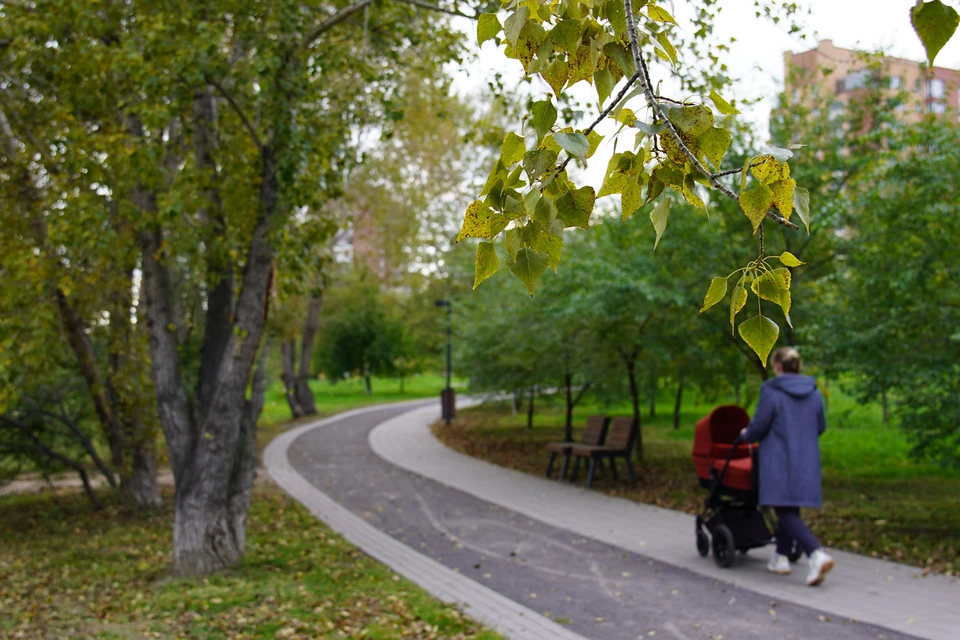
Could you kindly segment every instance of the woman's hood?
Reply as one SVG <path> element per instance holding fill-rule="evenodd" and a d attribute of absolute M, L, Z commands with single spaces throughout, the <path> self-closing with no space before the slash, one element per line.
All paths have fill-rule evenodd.
<path fill-rule="evenodd" d="M 784 373 L 769 381 L 768 380 L 767 385 L 797 398 L 803 398 L 813 394 L 816 390 L 816 382 L 814 377 L 805 375 Z"/>

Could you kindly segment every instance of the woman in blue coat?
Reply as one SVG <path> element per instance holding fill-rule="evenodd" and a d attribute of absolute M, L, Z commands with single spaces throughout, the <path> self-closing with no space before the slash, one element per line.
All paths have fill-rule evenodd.
<path fill-rule="evenodd" d="M 811 587 L 820 584 L 834 565 L 834 560 L 823 551 L 819 542 L 800 517 L 800 507 L 821 508 L 821 469 L 818 438 L 826 429 L 823 401 L 813 377 L 800 374 L 800 355 L 793 347 L 786 347 L 776 350 L 770 360 L 776 377 L 764 383 L 753 419 L 742 433 L 744 442 L 759 442 L 759 503 L 774 508 L 778 521 L 776 536 L 777 548 L 767 567 L 770 572 L 788 574 L 792 571 L 787 556 L 795 540 L 808 558 L 809 570 L 807 582 Z"/>

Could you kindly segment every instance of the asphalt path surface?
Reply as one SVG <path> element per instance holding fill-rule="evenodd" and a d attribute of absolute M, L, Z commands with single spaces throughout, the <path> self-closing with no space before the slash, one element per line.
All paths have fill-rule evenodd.
<path fill-rule="evenodd" d="M 600 640 L 635 640 L 639 638 L 805 640 L 814 638 L 891 640 L 911 637 L 855 621 L 838 619 L 811 608 L 773 601 L 769 597 L 685 570 L 542 523 L 394 466 L 375 455 L 368 446 L 368 433 L 382 422 L 410 409 L 410 405 L 353 416 L 301 435 L 289 449 L 289 462 L 299 474 L 334 500 L 390 536 L 474 580 L 562 624 L 585 637 Z"/>

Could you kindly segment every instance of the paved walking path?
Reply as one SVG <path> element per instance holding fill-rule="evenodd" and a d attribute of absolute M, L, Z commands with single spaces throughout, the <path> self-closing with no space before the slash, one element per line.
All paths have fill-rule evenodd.
<path fill-rule="evenodd" d="M 692 519 L 684 514 L 646 506 L 499 468 L 451 451 L 436 441 L 427 426 L 438 417 L 434 400 L 424 407 L 422 403 L 358 410 L 290 431 L 272 442 L 265 455 L 265 465 L 277 482 L 355 544 L 444 600 L 461 603 L 468 613 L 514 638 L 623 639 L 658 636 L 683 640 L 697 638 L 901 638 L 905 637 L 956 638 L 960 622 L 960 584 L 940 577 L 914 579 L 915 569 L 838 552 L 838 567 L 819 590 L 803 586 L 803 568 L 786 579 L 765 574 L 761 558 L 748 557 L 732 570 L 721 570 L 695 553 Z"/>

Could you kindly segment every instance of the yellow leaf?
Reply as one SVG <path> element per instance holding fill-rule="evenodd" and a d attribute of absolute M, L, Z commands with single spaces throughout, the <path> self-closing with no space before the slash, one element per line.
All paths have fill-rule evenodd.
<path fill-rule="evenodd" d="M 665 230 L 670 212 L 670 199 L 664 196 L 650 214 L 650 218 L 656 232 L 655 251 Z M 726 286 L 726 280 L 724 280 L 724 290 Z"/>
<path fill-rule="evenodd" d="M 735 326 L 735 320 L 736 316 L 743 308 L 747 302 L 748 296 L 746 289 L 742 285 L 738 285 L 733 291 L 731 297 L 730 314 L 731 332 L 733 333 Z"/>
<path fill-rule="evenodd" d="M 487 207 L 485 207 L 482 201 L 476 200 L 469 205 L 465 213 L 463 225 L 461 230 L 456 239 L 456 243 L 467 237 L 484 238 L 489 238 L 491 229 L 490 224 L 491 210 Z"/>
<path fill-rule="evenodd" d="M 742 338 L 760 358 L 765 368 L 767 365 L 767 359 L 779 335 L 779 326 L 768 318 L 758 315 L 743 322 L 739 327 L 739 332 Z"/>
<path fill-rule="evenodd" d="M 494 274 L 499 269 L 499 262 L 494 245 L 490 242 L 482 242 L 478 244 L 476 257 L 475 272 L 475 282 L 472 289 L 475 289 L 485 280 Z"/>
<path fill-rule="evenodd" d="M 797 258 L 791 253 L 786 251 L 780 255 L 780 260 L 783 265 L 787 267 L 797 267 L 806 264 Z"/>
<path fill-rule="evenodd" d="M 727 278 L 719 277 L 714 277 L 712 280 L 702 306 L 698 313 L 698 315 L 703 313 L 711 307 L 721 301 L 726 294 L 727 288 Z"/>
<path fill-rule="evenodd" d="M 771 205 L 773 198 L 773 194 L 770 188 L 762 184 L 752 189 L 740 193 L 739 200 L 741 208 L 752 224 L 754 234 L 756 233 L 765 216 Z"/>
<path fill-rule="evenodd" d="M 785 219 L 789 220 L 791 214 L 793 209 L 793 200 L 796 181 L 791 178 L 778 181 L 769 185 L 773 195 L 773 206 L 778 209 Z"/>

